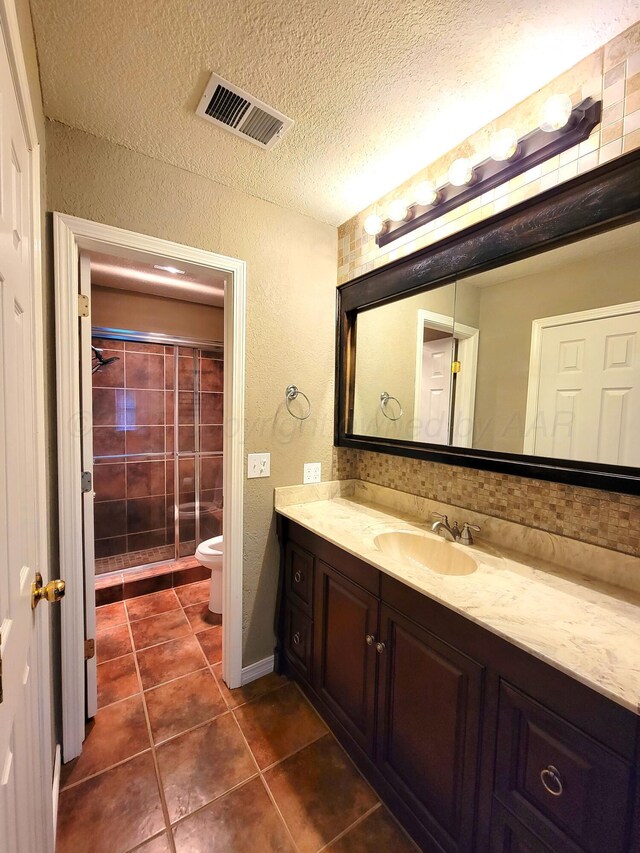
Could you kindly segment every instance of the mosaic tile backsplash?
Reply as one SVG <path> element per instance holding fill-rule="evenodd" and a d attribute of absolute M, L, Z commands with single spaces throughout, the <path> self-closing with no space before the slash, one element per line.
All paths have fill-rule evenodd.
<path fill-rule="evenodd" d="M 640 147 L 640 21 L 506 113 L 341 226 L 338 232 L 338 285 L 412 253 L 623 154 Z M 640 555 L 640 497 L 624 495 L 362 451 L 334 447 L 333 476 L 337 479 L 357 478 L 484 513 L 629 554 Z M 375 212 L 383 214 L 390 200 L 400 196 L 411 200 L 413 186 L 425 179 L 444 185 L 448 166 L 458 157 L 470 157 L 475 164 L 487 157 L 489 139 L 496 130 L 511 126 L 520 137 L 538 125 L 541 106 L 551 94 L 570 93 L 574 104 L 588 97 L 604 101 L 602 122 L 585 142 L 380 249 L 362 227 L 367 216 Z"/>
<path fill-rule="evenodd" d="M 333 476 L 337 479 L 358 479 L 450 504 L 625 553 L 640 557 L 640 497 L 532 479 L 345 448 L 334 448 Z"/>

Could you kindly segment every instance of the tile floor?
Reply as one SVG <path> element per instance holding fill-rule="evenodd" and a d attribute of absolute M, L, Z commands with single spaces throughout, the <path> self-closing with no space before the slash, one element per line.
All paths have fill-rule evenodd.
<path fill-rule="evenodd" d="M 244 853 L 285 853 L 374 853 L 406 853 L 417 850 L 355 768 L 296 685 L 274 674 L 230 692 L 221 679 L 221 625 L 211 625 L 207 606 L 209 580 L 99 607 L 97 637 L 99 710 L 89 729 L 82 756 L 63 767 L 59 807 L 57 853 L 125 853 L 134 849 L 149 853 Z"/>

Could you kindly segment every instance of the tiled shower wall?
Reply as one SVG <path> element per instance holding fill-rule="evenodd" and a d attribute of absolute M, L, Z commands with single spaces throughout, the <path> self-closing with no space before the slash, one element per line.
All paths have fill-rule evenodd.
<path fill-rule="evenodd" d="M 179 465 L 180 554 L 193 554 L 195 547 L 195 501 L 196 497 L 194 403 L 194 351 L 190 348 L 178 348 L 179 382 L 177 395 L 174 388 L 174 346 L 93 338 L 94 345 L 103 349 L 105 358 L 116 356 L 119 360 L 93 373 L 93 418 L 96 572 L 103 572 L 126 566 L 128 555 L 130 565 L 173 558 L 175 551 L 175 464 Z M 200 463 L 201 539 L 208 538 L 222 531 L 222 431 L 223 369 L 222 352 L 198 352 L 196 356 L 200 369 Z M 178 435 L 174 435 L 174 404 L 177 396 L 179 420 Z"/>
<path fill-rule="evenodd" d="M 433 243 L 624 153 L 640 147 L 640 21 L 600 49 L 467 140 L 338 228 L 338 280 L 339 284 Z M 361 451 L 334 448 L 334 476 L 340 479 L 355 477 L 493 515 L 631 554 L 640 554 L 640 498 L 601 491 Z M 457 157 L 469 157 L 476 163 L 485 158 L 491 133 L 504 127 L 512 127 L 520 137 L 538 125 L 540 107 L 550 95 L 563 92 L 571 95 L 574 104 L 586 97 L 603 100 L 603 120 L 587 141 L 451 212 L 381 249 L 363 230 L 364 219 L 374 211 L 383 214 L 390 199 L 401 196 L 411 200 L 411 188 L 422 179 L 444 184 L 447 168 Z"/>

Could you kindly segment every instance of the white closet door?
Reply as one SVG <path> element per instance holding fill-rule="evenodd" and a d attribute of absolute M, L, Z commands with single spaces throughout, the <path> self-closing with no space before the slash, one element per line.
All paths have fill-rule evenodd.
<path fill-rule="evenodd" d="M 535 454 L 545 456 L 631 466 L 640 466 L 640 442 L 637 437 L 637 426 L 640 421 L 640 312 L 544 328 L 542 333 L 538 396 L 538 413 L 535 432 Z"/>

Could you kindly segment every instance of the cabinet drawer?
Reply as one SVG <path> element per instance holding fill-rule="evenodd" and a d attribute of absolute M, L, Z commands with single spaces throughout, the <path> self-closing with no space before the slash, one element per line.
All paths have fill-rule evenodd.
<path fill-rule="evenodd" d="M 631 818 L 630 795 L 632 777 L 631 766 L 614 753 L 563 719 L 502 681 L 500 691 L 496 764 L 495 793 L 499 800 L 525 824 L 546 839 L 552 849 L 579 849 L 596 853 L 622 851 L 626 849 Z"/>
<path fill-rule="evenodd" d="M 285 586 L 287 598 L 299 608 L 309 615 L 311 615 L 313 600 L 314 572 L 314 558 L 312 554 L 294 543 L 288 541 L 285 552 Z"/>
<path fill-rule="evenodd" d="M 310 680 L 311 674 L 312 648 L 312 621 L 303 613 L 288 602 L 285 606 L 284 625 L 284 644 L 285 652 L 289 661 L 306 680 Z"/>
<path fill-rule="evenodd" d="M 543 844 L 540 839 L 532 834 L 512 816 L 507 813 L 498 803 L 494 802 L 492 814 L 490 844 L 489 849 L 491 853 L 553 853 L 550 848 Z M 571 853 L 568 849 L 564 848 L 562 853 Z"/>

